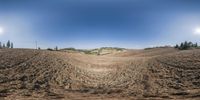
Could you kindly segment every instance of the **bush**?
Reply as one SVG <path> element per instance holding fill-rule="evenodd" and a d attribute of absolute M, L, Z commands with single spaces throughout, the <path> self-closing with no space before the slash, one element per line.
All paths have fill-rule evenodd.
<path fill-rule="evenodd" d="M 67 50 L 76 51 L 76 49 L 74 48 L 64 48 L 60 50 Z"/>
<path fill-rule="evenodd" d="M 48 49 L 47 50 L 52 51 L 54 50 L 50 48 L 46 48 Z"/>

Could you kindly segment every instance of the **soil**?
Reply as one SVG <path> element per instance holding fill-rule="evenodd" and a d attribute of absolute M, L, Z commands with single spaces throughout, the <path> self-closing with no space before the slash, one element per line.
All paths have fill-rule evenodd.
<path fill-rule="evenodd" d="M 155 48 L 157 49 L 141 50 L 128 50 L 117 53 L 105 55 L 91 55 L 75 52 L 48 51 L 46 50 L 18 49 L 0 49 L 0 100 L 66 100 L 83 100 L 81 99 L 90 100 L 111 100 L 156 99 L 187 99 L 200 100 L 200 50 L 177 50 L 173 48 Z"/>

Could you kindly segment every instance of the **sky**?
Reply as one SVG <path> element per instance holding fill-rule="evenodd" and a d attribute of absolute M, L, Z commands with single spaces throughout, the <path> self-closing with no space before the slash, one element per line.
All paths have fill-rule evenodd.
<path fill-rule="evenodd" d="M 40 48 L 53 48 L 56 46 L 63 48 L 72 47 L 82 49 L 88 49 L 102 47 L 118 47 L 138 49 L 155 46 L 172 45 L 185 41 L 185 40 L 200 43 L 200 0 L 0 0 L 0 41 L 4 43 L 9 40 L 13 42 L 15 48 L 35 48 L 36 42 Z"/>

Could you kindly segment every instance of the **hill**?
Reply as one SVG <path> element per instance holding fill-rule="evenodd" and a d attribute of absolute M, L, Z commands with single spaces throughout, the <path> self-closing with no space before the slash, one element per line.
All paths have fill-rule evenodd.
<path fill-rule="evenodd" d="M 125 48 L 111 47 L 100 47 L 102 48 L 90 49 L 80 49 L 70 48 L 66 48 L 60 49 L 60 51 L 71 52 L 77 52 L 86 54 L 97 55 L 105 55 L 118 53 L 127 50 Z"/>

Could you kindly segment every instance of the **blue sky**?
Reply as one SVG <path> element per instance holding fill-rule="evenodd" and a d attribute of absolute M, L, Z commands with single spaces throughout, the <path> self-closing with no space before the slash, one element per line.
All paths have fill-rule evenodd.
<path fill-rule="evenodd" d="M 70 47 L 81 48 L 85 49 L 109 46 L 115 47 L 134 48 L 142 48 L 154 46 L 167 45 L 172 45 L 186 40 L 196 42 L 200 42 L 200 34 L 194 34 L 194 31 L 200 27 L 200 0 L 0 0 L 0 27 L 4 30 L 2 34 L 0 34 L 0 41 L 5 42 L 9 40 L 14 42 L 15 47 L 22 48 L 35 48 L 35 40 L 41 48 L 53 47 L 58 46 L 59 48 Z"/>

